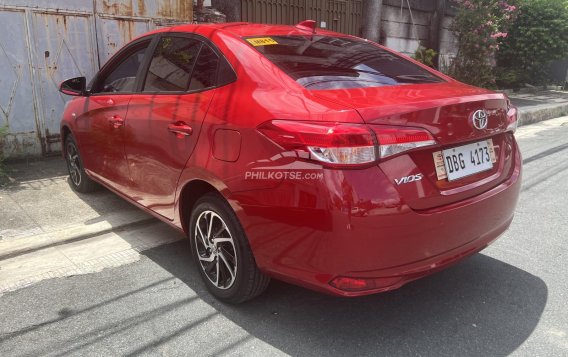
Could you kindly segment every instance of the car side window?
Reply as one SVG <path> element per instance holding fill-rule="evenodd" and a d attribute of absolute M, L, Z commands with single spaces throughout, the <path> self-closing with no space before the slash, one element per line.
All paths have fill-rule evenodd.
<path fill-rule="evenodd" d="M 133 92 L 136 90 L 136 76 L 138 71 L 144 60 L 146 50 L 150 43 L 150 41 L 134 46 L 131 53 L 113 69 L 111 70 L 109 74 L 100 81 L 95 92 L 102 93 Z"/>
<path fill-rule="evenodd" d="M 189 88 L 190 91 L 200 90 L 212 87 L 217 84 L 217 73 L 219 61 L 219 58 L 215 52 L 208 46 L 204 44 L 201 50 L 193 71 Z"/>
<path fill-rule="evenodd" d="M 153 54 L 144 85 L 143 92 L 179 92 L 186 91 L 188 88 L 192 71 L 196 62 L 196 59 L 202 45 L 201 41 L 190 38 L 182 37 L 162 37 Z"/>

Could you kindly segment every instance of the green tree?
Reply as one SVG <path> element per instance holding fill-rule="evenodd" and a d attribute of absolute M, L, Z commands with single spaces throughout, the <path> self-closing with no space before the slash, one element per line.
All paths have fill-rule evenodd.
<path fill-rule="evenodd" d="M 508 36 L 507 29 L 514 19 L 517 8 L 514 4 L 517 0 L 453 0 L 457 5 L 457 13 L 450 28 L 456 37 L 458 46 L 457 54 L 450 64 L 449 74 L 460 81 L 482 87 L 495 87 L 495 79 L 493 70 L 495 54 L 503 40 Z"/>
<path fill-rule="evenodd" d="M 534 85 L 544 85 L 552 82 L 549 72 L 551 63 L 556 60 L 568 58 L 568 0 L 521 0 L 519 13 L 497 55 L 498 72 L 501 86 L 517 86 L 527 83 Z"/>

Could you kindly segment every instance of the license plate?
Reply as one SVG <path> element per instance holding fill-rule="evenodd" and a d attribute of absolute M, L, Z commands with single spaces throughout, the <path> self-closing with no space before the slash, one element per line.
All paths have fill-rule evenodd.
<path fill-rule="evenodd" d="M 433 153 L 434 161 L 438 180 L 447 178 L 450 181 L 452 181 L 484 171 L 491 170 L 496 160 L 492 139 L 452 148 Z"/>

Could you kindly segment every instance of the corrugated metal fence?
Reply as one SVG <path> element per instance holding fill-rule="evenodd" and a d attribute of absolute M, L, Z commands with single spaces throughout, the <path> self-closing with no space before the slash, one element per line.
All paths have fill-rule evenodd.
<path fill-rule="evenodd" d="M 315 20 L 318 26 L 324 28 L 335 31 L 355 35 L 360 35 L 361 27 L 362 0 L 241 0 L 241 15 L 242 21 L 273 24 L 296 24 L 303 20 L 310 19 Z"/>
<path fill-rule="evenodd" d="M 9 125 L 9 133 L 0 149 L 4 156 L 11 158 L 29 156 L 45 155 L 59 150 L 59 121 L 67 98 L 57 91 L 58 84 L 63 80 L 77 76 L 84 76 L 90 79 L 107 59 L 131 39 L 152 29 L 192 20 L 192 0 L 186 0 L 24 0 L 0 0 L 0 126 Z"/>

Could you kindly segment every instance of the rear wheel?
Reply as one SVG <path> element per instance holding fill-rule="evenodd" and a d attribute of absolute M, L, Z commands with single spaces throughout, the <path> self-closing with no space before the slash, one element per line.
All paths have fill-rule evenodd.
<path fill-rule="evenodd" d="M 200 273 L 209 291 L 219 299 L 231 303 L 240 303 L 260 295 L 266 288 L 270 279 L 258 269 L 244 232 L 231 208 L 225 200 L 217 194 L 208 193 L 198 200 L 191 215 L 190 228 L 190 239 L 193 253 Z"/>
<path fill-rule="evenodd" d="M 69 173 L 69 181 L 71 186 L 75 191 L 83 193 L 93 192 L 99 188 L 98 184 L 89 178 L 85 172 L 81 158 L 75 141 L 72 135 L 68 135 L 65 142 L 65 156 Z"/>

